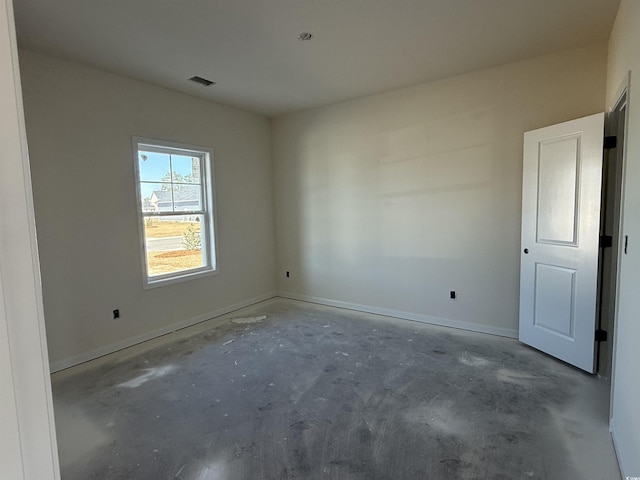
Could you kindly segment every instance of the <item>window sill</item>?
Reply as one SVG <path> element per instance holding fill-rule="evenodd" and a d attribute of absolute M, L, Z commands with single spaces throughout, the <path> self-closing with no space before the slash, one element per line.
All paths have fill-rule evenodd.
<path fill-rule="evenodd" d="M 146 290 L 184 282 L 218 274 L 220 270 L 214 269 L 205 269 L 207 270 L 202 270 L 186 272 L 182 274 L 177 274 L 171 277 L 154 280 L 148 278 L 143 284 L 143 289 Z"/>

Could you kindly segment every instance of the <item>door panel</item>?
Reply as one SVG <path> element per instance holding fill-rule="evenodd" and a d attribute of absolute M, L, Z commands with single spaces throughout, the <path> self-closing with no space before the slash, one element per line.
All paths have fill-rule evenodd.
<path fill-rule="evenodd" d="M 528 132 L 524 136 L 520 318 L 519 339 L 523 342 L 591 373 L 594 369 L 594 334 L 595 330 L 602 157 L 604 115 L 603 113 Z"/>
<path fill-rule="evenodd" d="M 538 195 L 537 234 L 538 242 L 575 245 L 577 232 L 577 190 L 579 175 L 579 137 L 574 135 L 540 143 L 538 177 Z"/>
<path fill-rule="evenodd" d="M 538 263 L 536 264 L 535 285 L 534 324 L 539 327 L 573 340 L 574 325 L 575 282 L 576 270 Z"/>

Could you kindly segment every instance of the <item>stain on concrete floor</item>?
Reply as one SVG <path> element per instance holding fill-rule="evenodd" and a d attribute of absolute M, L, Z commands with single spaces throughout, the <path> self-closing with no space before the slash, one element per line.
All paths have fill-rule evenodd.
<path fill-rule="evenodd" d="M 191 336 L 181 335 L 133 355 L 119 355 L 52 377 L 63 480 L 116 479 L 242 480 L 311 479 L 397 480 L 410 479 L 583 479 L 571 459 L 566 441 L 581 435 L 580 425 L 561 426 L 557 412 L 562 412 L 591 377 L 510 340 L 276 299 Z"/>

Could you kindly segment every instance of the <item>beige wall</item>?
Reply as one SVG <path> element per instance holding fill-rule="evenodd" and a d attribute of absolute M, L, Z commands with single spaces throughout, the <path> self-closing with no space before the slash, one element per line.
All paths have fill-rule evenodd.
<path fill-rule="evenodd" d="M 597 46 L 548 56 L 277 118 L 270 127 L 265 118 L 144 83 L 29 51 L 21 52 L 27 128 L 32 165 L 50 355 L 56 369 L 252 299 L 268 296 L 277 286 L 284 293 L 505 335 L 517 335 L 522 133 L 527 130 L 604 110 L 606 47 Z M 142 287 L 131 146 L 132 135 L 214 147 L 221 275 L 145 291 Z M 274 260 L 272 185 L 276 203 L 277 269 Z M 120 308 L 123 317 L 117 322 L 110 317 L 112 309 Z M 457 290 L 458 300 L 449 300 L 449 290 Z M 272 184 L 270 153 L 275 158 Z"/>
<path fill-rule="evenodd" d="M 640 104 L 637 91 L 639 87 L 640 61 L 640 3 L 635 0 L 622 0 L 610 41 L 609 50 L 607 92 L 608 107 L 613 106 L 621 84 L 626 80 L 627 74 L 631 70 L 628 129 L 626 149 L 626 175 L 624 197 L 622 234 L 629 236 L 629 254 L 621 256 L 616 342 L 615 347 L 612 407 L 612 432 L 624 476 L 640 476 L 640 411 L 638 407 L 640 399 L 640 330 L 638 294 L 640 290 Z"/>
<path fill-rule="evenodd" d="M 28 51 L 20 52 L 28 142 L 31 158 L 37 228 L 42 269 L 44 303 L 50 356 L 54 368 L 68 365 L 195 318 L 204 318 L 229 306 L 272 293 L 274 289 L 274 235 L 269 122 L 265 118 L 152 85 Z M 220 275 L 143 291 L 137 218 L 132 141 L 134 135 L 214 148 Z M 112 310 L 119 307 L 122 318 L 113 321 Z"/>
<path fill-rule="evenodd" d="M 507 335 L 516 335 L 518 317 L 522 154 L 522 139 L 525 131 L 604 110 L 607 47 L 603 45 L 570 51 L 276 118 L 272 123 L 275 197 L 277 217 L 278 289 L 299 298 L 315 297 L 331 303 L 363 306 L 370 310 Z M 457 290 L 458 301 L 449 300 L 449 290 Z"/>

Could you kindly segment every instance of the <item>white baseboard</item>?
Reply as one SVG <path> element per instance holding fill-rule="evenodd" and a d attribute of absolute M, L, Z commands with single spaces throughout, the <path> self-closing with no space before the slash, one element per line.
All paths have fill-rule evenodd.
<path fill-rule="evenodd" d="M 138 344 L 191 326 L 257 303 L 273 298 L 277 296 L 302 301 L 397 318 L 470 331 L 512 338 L 518 338 L 518 330 L 483 325 L 402 311 L 333 300 L 287 292 L 271 292 L 191 318 L 186 320 L 144 333 L 106 346 L 65 359 L 50 363 L 51 374 Z"/>
<path fill-rule="evenodd" d="M 615 453 L 616 453 L 619 468 L 623 479 L 629 478 L 633 475 L 638 475 L 638 473 L 632 473 L 627 470 L 629 470 L 626 466 L 627 464 L 620 448 L 618 437 L 615 426 L 615 421 L 613 417 L 610 421 L 609 429 L 611 434 L 612 439 Z"/>
<path fill-rule="evenodd" d="M 287 292 L 279 291 L 276 296 L 303 301 L 368 313 L 381 315 L 441 326 L 511 338 L 518 338 L 518 330 L 512 329 L 477 324 L 470 322 L 455 320 L 403 311 L 339 301 Z"/>
<path fill-rule="evenodd" d="M 277 296 L 276 292 L 272 292 L 249 299 L 191 318 L 186 320 L 157 329 L 87 352 L 65 359 L 53 362 L 50 365 L 51 374 L 71 367 L 115 352 L 158 337 L 177 331 L 211 319 L 230 313 L 234 311 L 272 298 Z"/>

